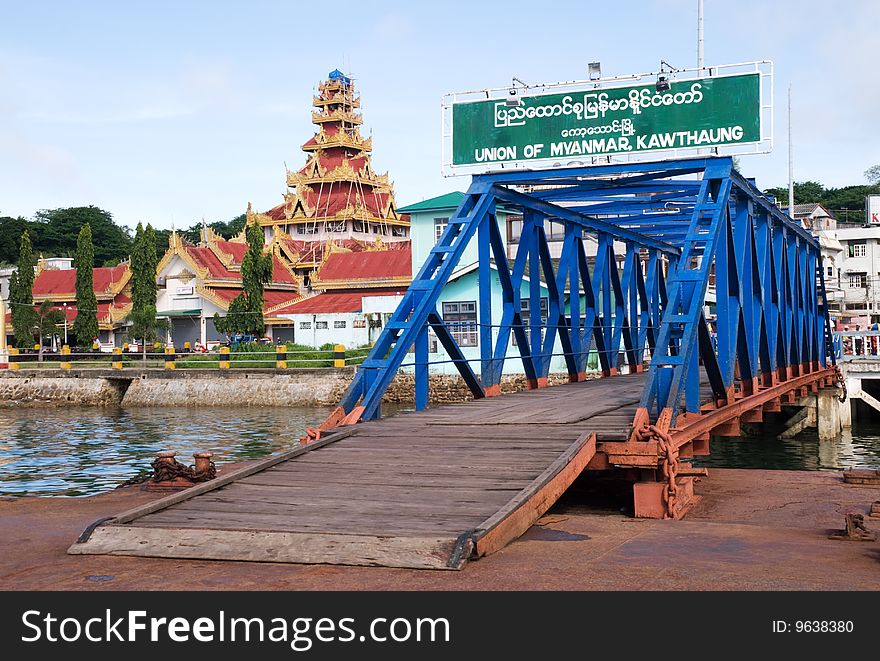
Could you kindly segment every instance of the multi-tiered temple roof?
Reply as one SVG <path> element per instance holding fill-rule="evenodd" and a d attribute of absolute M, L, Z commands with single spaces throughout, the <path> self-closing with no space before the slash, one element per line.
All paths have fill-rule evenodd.
<path fill-rule="evenodd" d="M 319 130 L 301 147 L 307 156 L 305 165 L 297 171 L 287 171 L 287 191 L 281 204 L 264 213 L 248 212 L 249 220 L 258 222 L 266 228 L 266 241 L 281 244 L 299 273 L 307 278 L 310 272 L 321 266 L 334 247 L 348 251 L 383 250 L 392 243 L 409 241 L 409 217 L 397 213 L 392 185 L 387 174 L 376 174 L 371 165 L 372 139 L 361 136 L 360 99 L 350 78 L 335 69 L 318 87 L 318 93 L 313 99 L 312 120 Z"/>

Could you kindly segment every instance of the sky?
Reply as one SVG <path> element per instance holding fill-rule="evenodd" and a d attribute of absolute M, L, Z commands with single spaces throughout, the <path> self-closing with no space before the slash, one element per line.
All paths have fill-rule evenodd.
<path fill-rule="evenodd" d="M 285 189 L 285 165 L 296 170 L 306 162 L 300 146 L 313 135 L 311 99 L 318 83 L 335 67 L 352 74 L 362 96 L 363 134 L 372 133 L 375 169 L 391 174 L 399 207 L 468 186 L 469 178 L 441 176 L 440 110 L 443 93 L 509 85 L 513 75 L 529 83 L 584 79 L 588 62 L 600 61 L 605 76 L 658 70 L 661 58 L 679 69 L 696 66 L 697 0 L 638 0 L 559 2 L 385 2 L 215 1 L 165 2 L 0 2 L 0 215 L 31 217 L 37 210 L 93 204 L 111 212 L 118 223 L 132 227 L 141 220 L 162 229 L 230 219 L 244 212 L 249 201 L 260 211 L 279 204 Z M 876 65 L 880 2 L 873 0 L 837 2 L 805 0 L 705 0 L 705 63 L 711 65 L 768 59 L 774 61 L 775 131 L 773 153 L 740 157 L 740 169 L 763 187 L 788 185 L 787 95 L 792 85 L 795 180 L 838 186 L 865 183 L 863 171 L 880 161 L 880 70 Z"/>

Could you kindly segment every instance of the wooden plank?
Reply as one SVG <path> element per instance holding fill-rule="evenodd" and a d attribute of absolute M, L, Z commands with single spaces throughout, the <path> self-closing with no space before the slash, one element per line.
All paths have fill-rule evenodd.
<path fill-rule="evenodd" d="M 354 532 L 384 534 L 406 534 L 418 532 L 446 532 L 459 534 L 475 527 L 486 518 L 486 514 L 466 515 L 426 515 L 419 517 L 412 515 L 397 518 L 387 515 L 364 516 L 347 514 L 342 511 L 322 513 L 305 509 L 294 517 L 280 518 L 276 515 L 257 513 L 233 513 L 219 511 L 166 510 L 140 518 L 130 525 L 161 525 L 165 527 L 195 527 L 215 529 L 264 530 L 294 531 L 314 529 L 330 532 Z"/>
<path fill-rule="evenodd" d="M 393 466 L 360 464 L 353 462 L 336 464 L 332 463 L 304 463 L 292 468 L 286 466 L 273 468 L 267 475 L 296 479 L 302 476 L 319 475 L 338 476 L 343 475 L 353 484 L 356 477 L 386 477 L 393 480 L 406 477 L 409 484 L 417 485 L 420 478 L 441 478 L 453 483 L 474 478 L 504 481 L 525 479 L 530 480 L 541 472 L 541 468 L 510 468 L 490 470 L 480 469 L 470 466 L 463 468 L 459 466 L 452 467 L 431 465 L 401 466 L 395 471 Z"/>
<path fill-rule="evenodd" d="M 354 433 L 354 428 L 340 431 L 315 442 L 278 455 L 272 456 L 254 464 L 225 474 L 210 481 L 202 483 L 178 493 L 170 495 L 147 504 L 127 510 L 114 517 L 113 521 L 120 524 L 129 522 L 140 516 L 163 509 L 172 505 L 224 486 L 238 479 L 251 475 L 288 460 L 320 448 L 349 436 Z"/>
<path fill-rule="evenodd" d="M 358 473 L 356 486 L 385 486 L 405 488 L 411 490 L 416 487 L 426 487 L 450 489 L 466 488 L 501 489 L 512 489 L 519 490 L 531 483 L 531 478 L 524 477 L 514 480 L 493 480 L 470 476 L 420 476 L 417 481 L 410 475 L 366 474 Z M 266 476 L 259 474 L 240 480 L 237 484 L 257 485 L 272 488 L 288 486 L 293 487 L 304 487 L 325 485 L 340 485 L 348 489 L 352 489 L 352 477 L 348 471 L 331 474 L 291 474 L 281 479 L 276 476 Z"/>
<path fill-rule="evenodd" d="M 507 505 L 481 524 L 474 536 L 476 543 L 476 553 L 480 557 L 499 550 L 521 535 L 551 507 L 584 469 L 596 452 L 596 440 L 595 433 L 580 437 L 571 448 L 534 480 L 532 484 L 511 500 Z"/>
<path fill-rule="evenodd" d="M 523 465 L 515 465 L 511 463 L 501 464 L 489 461 L 465 461 L 469 457 L 451 457 L 444 463 L 418 463 L 415 459 L 409 462 L 391 465 L 378 459 L 374 461 L 360 461 L 354 460 L 340 461 L 324 458 L 316 460 L 297 462 L 297 466 L 281 468 L 288 473 L 296 471 L 298 465 L 322 466 L 345 466 L 355 469 L 363 467 L 385 468 L 390 471 L 397 468 L 401 472 L 423 472 L 427 469 L 432 469 L 440 474 L 459 471 L 479 473 L 488 468 L 500 471 L 539 472 L 542 465 L 546 465 L 546 462 L 529 461 L 528 457 L 521 457 Z M 460 460 L 453 463 L 456 459 Z"/>
<path fill-rule="evenodd" d="M 436 521 L 432 522 L 414 521 L 402 526 L 399 522 L 379 520 L 338 522 L 334 521 L 311 521 L 299 523 L 295 526 L 283 523 L 279 525 L 250 522 L 241 523 L 205 521 L 196 519 L 165 521 L 148 521 L 141 519 L 126 525 L 137 527 L 172 529 L 190 529 L 295 532 L 397 536 L 409 536 L 438 535 L 456 537 L 478 525 L 473 521 L 463 523 L 459 521 L 450 522 Z M 477 516 L 477 522 L 482 518 Z"/>
<path fill-rule="evenodd" d="M 355 499 L 339 497 L 332 499 L 325 496 L 311 497 L 307 494 L 266 496 L 262 499 L 244 498 L 239 492 L 226 497 L 211 494 L 201 497 L 197 502 L 185 507 L 186 503 L 179 504 L 169 511 L 207 512 L 205 511 L 255 513 L 294 518 L 305 508 L 325 516 L 339 511 L 349 515 L 365 515 L 380 514 L 397 517 L 412 516 L 427 516 L 436 514 L 465 515 L 476 513 L 490 513 L 510 499 L 510 492 L 484 492 L 479 499 L 465 500 L 417 498 L 403 502 L 398 499 L 373 497 L 369 499 Z"/>
<path fill-rule="evenodd" d="M 228 489 L 230 494 L 234 493 L 236 497 L 250 499 L 271 498 L 276 495 L 292 495 L 303 493 L 316 497 L 329 497 L 342 496 L 351 499 L 352 488 L 356 489 L 357 498 L 361 500 L 374 497 L 397 497 L 413 503 L 413 496 L 423 500 L 442 499 L 452 496 L 457 499 L 467 500 L 481 496 L 487 493 L 520 491 L 522 487 L 506 485 L 502 486 L 469 488 L 456 485 L 445 485 L 438 487 L 422 484 L 415 494 L 412 485 L 365 485 L 359 482 L 354 486 L 351 481 L 332 484 L 320 483 L 277 485 L 267 486 L 239 481 L 209 495 L 216 496 L 224 494 Z"/>
<path fill-rule="evenodd" d="M 459 569 L 467 559 L 466 553 L 456 566 L 449 565 L 457 539 L 453 537 L 386 537 L 362 535 L 336 535 L 307 533 L 153 529 L 114 525 L 97 527 L 87 543 L 74 545 L 67 551 L 72 554 L 98 553 L 102 554 L 195 559 L 207 558 L 222 560 L 382 566 L 422 569 Z"/>
<path fill-rule="evenodd" d="M 619 455 L 623 456 L 630 455 L 644 455 L 653 457 L 656 460 L 659 450 L 659 443 L 656 441 L 649 441 L 645 442 L 629 442 L 623 443 L 613 442 L 599 443 L 597 447 L 598 451 L 604 452 L 609 455 Z"/>

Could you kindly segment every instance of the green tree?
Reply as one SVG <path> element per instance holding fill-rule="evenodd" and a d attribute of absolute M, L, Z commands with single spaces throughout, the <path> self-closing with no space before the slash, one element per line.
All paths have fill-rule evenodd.
<path fill-rule="evenodd" d="M 64 322 L 65 317 L 63 312 L 55 307 L 55 304 L 48 300 L 42 302 L 33 315 L 31 331 L 39 344 L 39 356 L 38 360 L 42 362 L 43 358 L 44 346 L 43 339 L 47 337 L 52 337 L 58 332 L 59 328 Z"/>
<path fill-rule="evenodd" d="M 271 280 L 273 267 L 272 255 L 264 253 L 264 237 L 262 228 L 256 223 L 248 225 L 246 233 L 248 249 L 243 258 L 241 268 L 243 290 L 231 303 L 225 318 L 220 318 L 218 314 L 214 314 L 215 326 L 220 332 L 229 334 L 238 333 L 262 336 L 265 326 L 263 314 L 264 296 L 264 285 Z"/>
<path fill-rule="evenodd" d="M 76 236 L 86 224 L 90 226 L 94 241 L 94 264 L 108 265 L 115 260 L 117 264 L 131 253 L 132 241 L 129 230 L 116 224 L 109 212 L 91 205 L 86 207 L 72 207 L 37 211 L 33 225 L 37 235 L 35 246 L 36 250 L 47 255 L 72 255 L 76 247 Z"/>
<path fill-rule="evenodd" d="M 158 263 L 155 232 L 149 223 L 145 230 L 141 223 L 137 224 L 131 260 L 131 276 L 132 310 L 128 318 L 131 325 L 128 330 L 129 336 L 141 340 L 143 347 L 143 359 L 146 360 L 146 344 L 157 339 L 160 331 L 166 327 L 165 322 L 157 319 L 156 267 Z"/>
<path fill-rule="evenodd" d="M 818 202 L 822 199 L 825 193 L 825 187 L 820 183 L 812 181 L 805 182 L 795 182 L 793 187 L 794 199 L 795 204 L 804 204 Z M 779 204 L 787 207 L 788 201 L 788 187 L 769 188 L 764 192 L 774 196 Z"/>
<path fill-rule="evenodd" d="M 93 277 L 94 250 L 90 224 L 86 223 L 78 233 L 74 263 L 76 270 L 76 298 L 77 314 L 73 326 L 73 331 L 78 346 L 87 348 L 91 348 L 93 342 L 99 335 L 97 316 L 97 302 L 94 290 Z"/>
<path fill-rule="evenodd" d="M 19 217 L 14 218 L 10 217 L 0 217 L 0 264 L 7 264 L 11 265 L 17 262 L 19 250 L 19 243 L 21 235 L 25 232 L 29 230 L 29 223 L 25 218 Z M 30 236 L 32 244 L 34 236 Z"/>
<path fill-rule="evenodd" d="M 32 291 L 35 278 L 35 269 L 36 262 L 32 248 L 29 233 L 25 230 L 21 236 L 17 268 L 10 279 L 9 302 L 11 310 L 11 322 L 14 330 L 16 346 L 22 348 L 31 346 L 33 342 L 33 334 L 34 318 L 36 313 L 33 306 L 33 296 Z"/>
<path fill-rule="evenodd" d="M 171 230 L 165 229 L 154 229 L 153 232 L 155 248 L 157 255 L 164 255 L 169 246 Z"/>
<path fill-rule="evenodd" d="M 872 166 L 865 171 L 864 175 L 871 185 L 880 185 L 880 164 Z"/>
<path fill-rule="evenodd" d="M 199 243 L 202 239 L 202 230 L 205 225 L 223 238 L 228 240 L 240 234 L 246 223 L 246 214 L 242 214 L 228 221 L 216 221 L 208 223 L 200 222 L 193 225 L 189 228 L 179 232 L 182 237 L 187 241 L 191 243 Z"/>
<path fill-rule="evenodd" d="M 855 223 L 865 222 L 865 196 L 880 194 L 880 184 L 870 185 L 856 185 L 837 188 L 826 188 L 819 182 L 795 182 L 794 187 L 794 204 L 818 203 L 836 215 L 839 221 Z M 788 194 L 788 188 L 778 187 L 765 190 L 767 194 L 775 196 L 780 204 L 787 206 Z M 865 174 L 868 176 L 870 170 Z"/>

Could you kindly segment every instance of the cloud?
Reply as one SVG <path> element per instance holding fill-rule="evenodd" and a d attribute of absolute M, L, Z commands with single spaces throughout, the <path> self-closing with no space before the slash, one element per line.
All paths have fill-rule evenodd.
<path fill-rule="evenodd" d="M 94 78 L 93 72 L 81 69 L 72 69 L 63 62 L 33 62 L 31 69 L 21 71 L 13 78 L 8 70 L 6 75 L 19 89 L 17 97 L 26 100 L 17 116 L 24 121 L 66 125 L 98 125 L 164 121 L 194 116 L 207 109 L 232 108 L 242 105 L 241 95 L 234 85 L 233 69 L 230 63 L 189 58 L 174 64 L 171 71 L 154 70 L 140 76 L 127 74 L 121 79 Z M 0 94 L 0 105 L 5 101 Z"/>
<path fill-rule="evenodd" d="M 11 157 L 11 161 L 28 166 L 47 181 L 69 186 L 73 186 L 83 183 L 75 158 L 67 150 L 57 145 L 36 143 L 14 135 L 0 135 L 0 151 Z"/>
<path fill-rule="evenodd" d="M 401 39 L 410 35 L 415 32 L 415 24 L 410 18 L 396 13 L 389 13 L 381 17 L 373 26 L 371 31 L 374 37 L 385 40 Z"/>
<path fill-rule="evenodd" d="M 95 125 L 151 121 L 174 119 L 194 115 L 198 111 L 194 107 L 163 105 L 149 105 L 138 107 L 122 108 L 118 110 L 106 113 L 97 113 L 88 111 L 74 112 L 62 110 L 39 110 L 23 115 L 25 119 L 41 122 L 57 124 L 86 125 Z"/>

